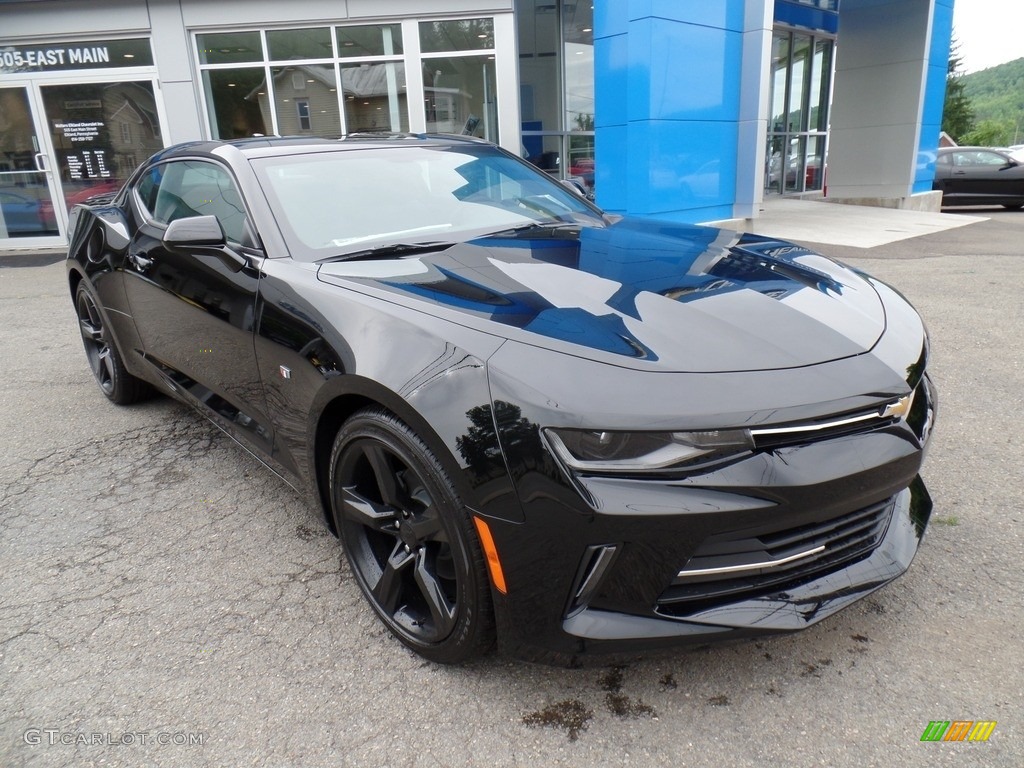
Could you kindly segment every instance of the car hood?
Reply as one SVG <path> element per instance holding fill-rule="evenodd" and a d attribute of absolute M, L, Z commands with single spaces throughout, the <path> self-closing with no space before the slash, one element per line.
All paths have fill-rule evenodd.
<path fill-rule="evenodd" d="M 518 341 L 620 365 L 681 372 L 747 371 L 802 367 L 861 354 L 871 349 L 886 328 L 882 300 L 868 281 L 851 270 L 799 246 L 759 236 L 701 226 L 626 219 L 606 227 L 540 230 L 477 238 L 434 253 L 402 258 L 331 262 L 319 266 L 319 280 L 356 290 L 383 291 L 395 302 Z"/>

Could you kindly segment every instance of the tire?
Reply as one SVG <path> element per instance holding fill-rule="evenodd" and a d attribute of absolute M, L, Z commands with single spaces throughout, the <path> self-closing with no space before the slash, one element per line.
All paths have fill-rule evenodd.
<path fill-rule="evenodd" d="M 124 405 L 135 403 L 151 395 L 152 390 L 149 384 L 131 375 L 124 367 L 122 358 L 98 308 L 98 303 L 91 289 L 83 279 L 78 285 L 75 296 L 75 307 L 86 356 L 95 379 L 104 395 L 115 404 Z"/>
<path fill-rule="evenodd" d="M 438 459 L 412 429 L 385 409 L 368 408 L 354 414 L 339 430 L 331 454 L 330 499 L 334 520 L 349 563 L 364 596 L 386 627 L 405 645 L 428 660 L 441 663 L 459 663 L 484 654 L 494 643 L 494 622 L 490 588 L 480 545 L 464 505 Z"/>
<path fill-rule="evenodd" d="M 1024 207 L 1024 203 L 1016 203 L 1014 204 L 1003 204 L 1003 207 L 1008 210 L 1019 210 Z"/>

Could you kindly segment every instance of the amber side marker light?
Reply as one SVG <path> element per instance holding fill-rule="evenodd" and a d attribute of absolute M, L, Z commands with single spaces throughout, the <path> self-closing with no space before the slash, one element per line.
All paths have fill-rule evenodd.
<path fill-rule="evenodd" d="M 496 547 L 488 524 L 481 518 L 473 515 L 473 521 L 479 536 L 482 547 L 485 554 L 492 582 L 497 590 L 502 594 L 507 594 L 507 590 L 504 575 Z"/>

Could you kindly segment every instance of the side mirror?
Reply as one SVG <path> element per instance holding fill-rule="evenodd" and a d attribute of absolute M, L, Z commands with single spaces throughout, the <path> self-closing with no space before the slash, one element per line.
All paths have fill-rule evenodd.
<path fill-rule="evenodd" d="M 561 183 L 580 197 L 587 198 L 587 193 L 585 187 L 581 182 L 573 179 L 562 179 Z"/>
<path fill-rule="evenodd" d="M 168 250 L 217 256 L 231 271 L 238 272 L 249 263 L 247 259 L 227 245 L 227 241 L 219 222 L 213 214 L 179 219 L 172 221 L 165 232 L 162 241 Z"/>

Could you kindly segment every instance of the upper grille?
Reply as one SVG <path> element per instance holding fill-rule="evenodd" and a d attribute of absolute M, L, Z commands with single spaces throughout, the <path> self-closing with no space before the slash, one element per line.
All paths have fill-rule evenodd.
<path fill-rule="evenodd" d="M 885 427 L 898 422 L 899 416 L 884 415 L 884 407 L 867 412 L 836 419 L 772 428 L 751 430 L 751 435 L 757 448 L 761 449 L 806 442 L 825 440 L 846 435 L 865 432 Z"/>
<path fill-rule="evenodd" d="M 741 538 L 735 534 L 708 538 L 698 549 L 658 601 L 657 611 L 666 615 L 681 616 L 716 605 L 759 595 L 767 591 L 793 586 L 845 566 L 868 555 L 883 538 L 892 514 L 894 499 L 889 500 L 831 519 L 793 528 Z"/>

